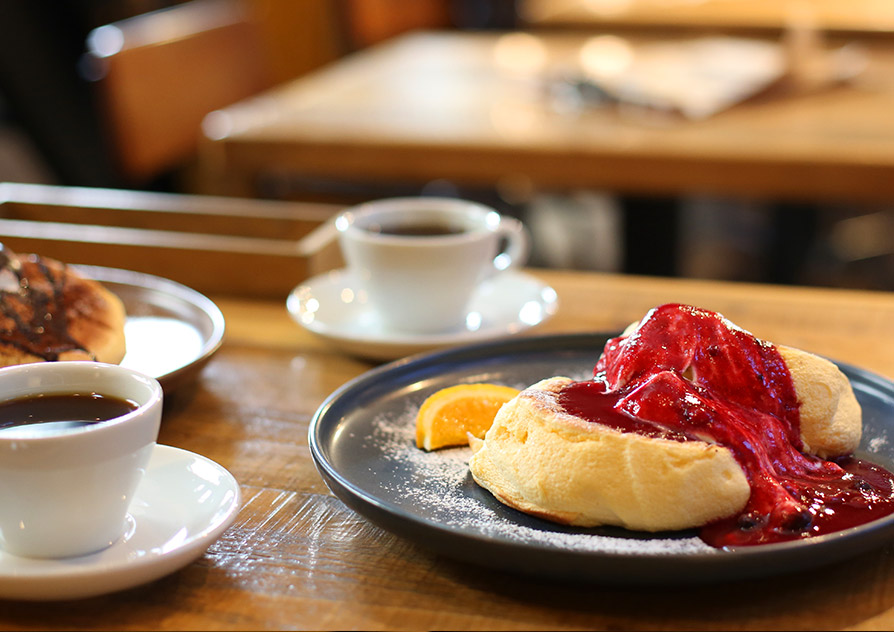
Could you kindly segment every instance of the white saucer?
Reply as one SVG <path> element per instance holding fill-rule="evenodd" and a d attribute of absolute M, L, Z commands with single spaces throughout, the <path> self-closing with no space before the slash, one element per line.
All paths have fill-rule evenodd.
<path fill-rule="evenodd" d="M 144 478 L 134 496 L 126 532 L 119 541 L 103 551 L 82 557 L 59 559 L 41 559 L 20 557 L 0 552 L 0 599 L 49 600 L 83 598 L 133 587 L 159 578 L 181 568 L 200 556 L 233 522 L 240 504 L 239 485 L 228 471 L 209 459 L 178 448 L 159 445 L 154 450 Z"/>
<path fill-rule="evenodd" d="M 546 321 L 557 311 L 558 299 L 555 290 L 532 276 L 516 271 L 507 271 L 483 283 L 472 298 L 465 326 L 453 331 L 433 335 L 403 333 L 385 329 L 368 303 L 364 284 L 345 268 L 315 277 L 296 287 L 288 296 L 287 307 L 293 318 L 302 326 L 350 354 L 377 360 L 390 360 L 425 351 L 516 334 Z"/>

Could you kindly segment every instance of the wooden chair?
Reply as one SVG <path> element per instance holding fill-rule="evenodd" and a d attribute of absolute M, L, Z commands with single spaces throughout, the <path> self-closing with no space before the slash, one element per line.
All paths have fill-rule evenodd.
<path fill-rule="evenodd" d="M 143 186 L 190 164 L 200 143 L 202 118 L 209 112 L 255 94 L 272 85 L 261 36 L 242 3 L 236 0 L 193 0 L 188 2 L 98 27 L 91 32 L 87 42 L 86 65 L 97 89 L 98 105 L 105 121 L 114 156 L 124 181 L 133 186 Z"/>

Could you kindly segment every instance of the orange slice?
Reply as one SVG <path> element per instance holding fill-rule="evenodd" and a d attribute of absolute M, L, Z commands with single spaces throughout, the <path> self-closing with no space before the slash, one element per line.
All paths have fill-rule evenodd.
<path fill-rule="evenodd" d="M 462 384 L 441 389 L 428 397 L 423 403 L 417 415 L 416 426 L 416 442 L 418 447 L 428 451 L 450 446 L 468 445 L 467 432 L 478 438 L 482 438 L 492 423 L 495 415 L 501 406 L 519 393 L 517 389 L 505 386 L 485 383 Z"/>

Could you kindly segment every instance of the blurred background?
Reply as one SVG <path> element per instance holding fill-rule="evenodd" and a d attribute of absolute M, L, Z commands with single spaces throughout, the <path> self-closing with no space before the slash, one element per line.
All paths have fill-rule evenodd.
<path fill-rule="evenodd" d="M 136 178 L 128 174 L 114 148 L 114 131 L 96 89 L 104 69 L 97 63 L 97 50 L 106 44 L 97 28 L 185 3 L 166 0 L 5 0 L 0 3 L 0 181 L 135 189 L 184 193 L 194 192 L 179 163 Z M 673 274 L 687 277 L 894 290 L 894 210 L 885 205 L 846 202 L 790 204 L 781 212 L 781 201 L 753 197 L 725 198 L 694 196 L 646 202 L 673 209 L 678 247 Z M 256 44 L 254 82 L 243 94 L 253 94 L 309 74 L 352 54 L 417 29 L 485 31 L 581 28 L 556 21 L 531 19 L 547 10 L 551 3 L 511 0 L 227 0 L 245 12 Z M 483 201 L 525 219 L 534 236 L 533 266 L 631 273 L 622 238 L 630 202 L 616 192 L 603 190 L 527 191 L 503 187 L 468 189 L 440 179 L 418 186 L 382 186 L 374 190 L 319 185 L 261 191 L 261 196 L 351 203 L 366 198 L 403 194 L 457 195 Z M 179 99 L 178 94 L 155 94 L 154 108 Z M 601 2 L 617 9 L 623 2 Z M 787 240 L 780 251 L 780 234 Z M 790 259 L 779 264 L 781 253 Z M 660 34 L 660 24 L 649 27 Z"/>

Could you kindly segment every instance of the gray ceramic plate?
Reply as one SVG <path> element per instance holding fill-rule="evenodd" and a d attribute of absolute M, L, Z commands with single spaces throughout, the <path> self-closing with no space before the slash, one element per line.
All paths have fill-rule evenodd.
<path fill-rule="evenodd" d="M 342 386 L 321 405 L 310 425 L 309 444 L 319 471 L 333 492 L 350 507 L 378 525 L 448 557 L 493 568 L 543 577 L 629 584 L 697 582 L 746 578 L 807 569 L 846 558 L 887 543 L 894 534 L 894 515 L 852 529 L 807 540 L 722 551 L 708 547 L 691 532 L 648 534 L 611 528 L 577 529 L 546 522 L 505 507 L 473 482 L 467 472 L 468 448 L 425 453 L 414 446 L 415 412 L 426 396 L 440 388 L 462 382 L 491 381 L 521 388 L 547 376 L 564 375 L 577 379 L 588 378 L 608 336 L 595 334 L 522 338 L 460 348 L 411 358 L 379 367 Z M 863 444 L 857 455 L 891 469 L 894 463 L 894 383 L 855 367 L 839 365 L 850 379 L 864 412 Z"/>
<path fill-rule="evenodd" d="M 121 364 L 140 371 L 158 379 L 167 395 L 194 379 L 222 344 L 225 327 L 224 317 L 217 306 L 202 294 L 183 285 L 164 278 L 128 270 L 91 266 L 76 266 L 85 275 L 97 280 L 122 299 L 127 313 L 125 328 L 127 352 Z"/>

